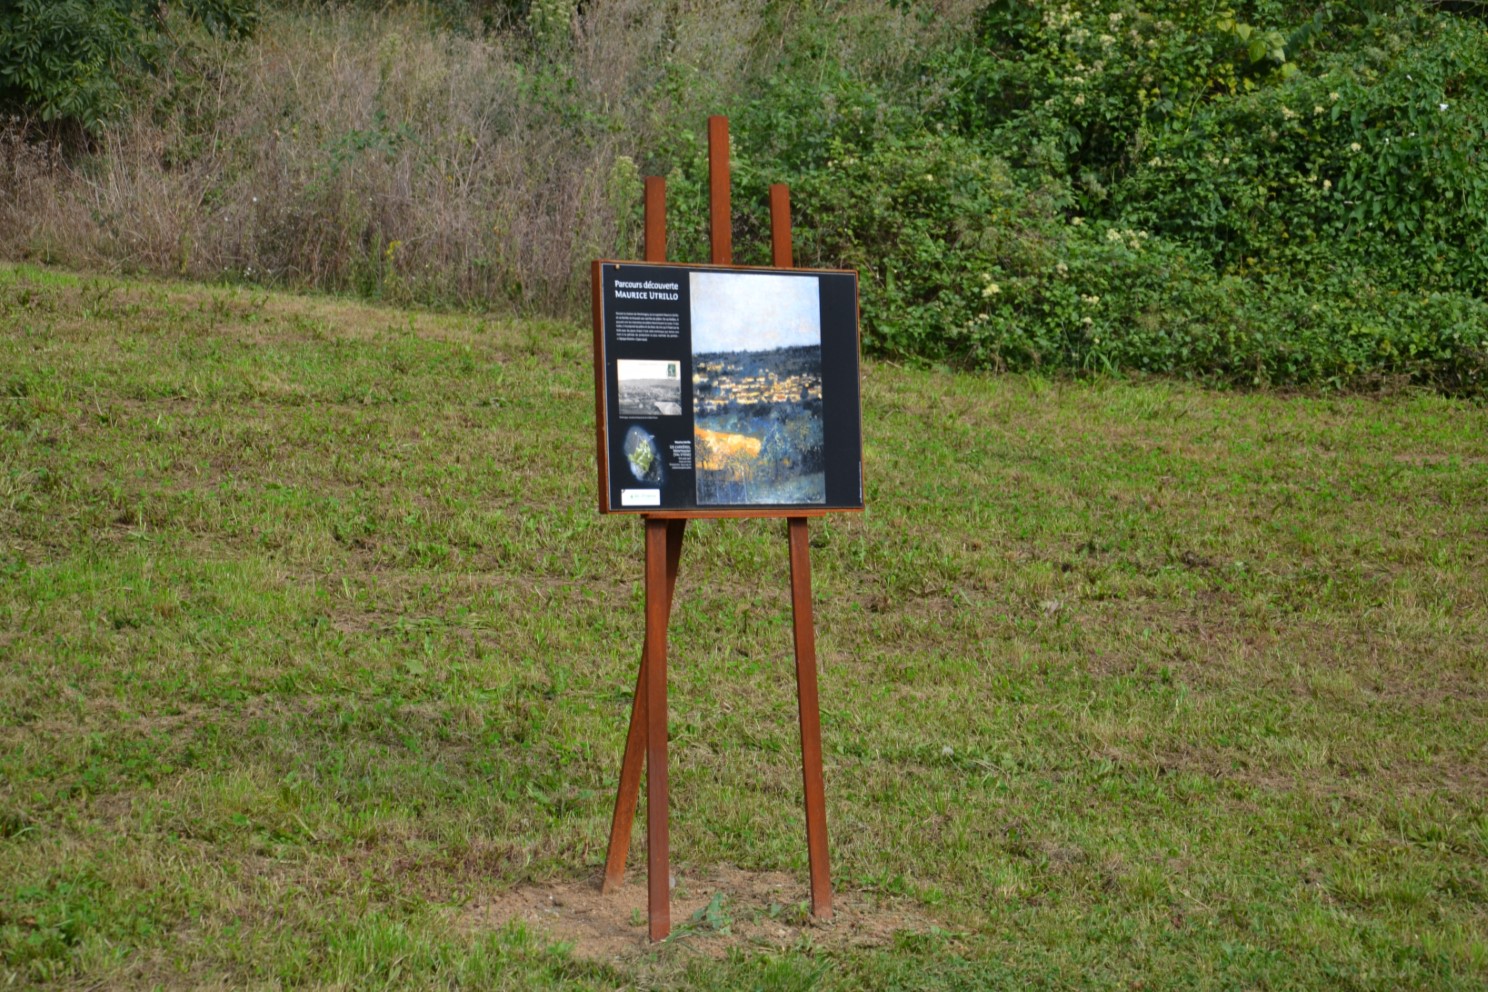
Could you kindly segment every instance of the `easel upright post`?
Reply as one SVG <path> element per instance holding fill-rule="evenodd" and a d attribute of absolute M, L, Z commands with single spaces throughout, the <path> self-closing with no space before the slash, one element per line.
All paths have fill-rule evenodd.
<path fill-rule="evenodd" d="M 664 177 L 650 176 L 644 179 L 643 231 L 644 235 L 643 256 L 646 262 L 666 262 L 667 235 L 666 224 L 666 186 Z"/>
<path fill-rule="evenodd" d="M 769 188 L 769 204 L 772 251 L 772 264 L 778 268 L 794 268 L 789 189 L 785 184 L 772 184 Z"/>
<path fill-rule="evenodd" d="M 788 517 L 788 530 L 793 631 L 801 741 L 804 805 L 807 831 L 812 915 L 820 920 L 832 917 L 832 906 L 825 799 L 810 570 L 808 518 Z M 772 262 L 776 268 L 793 268 L 793 254 L 788 186 L 774 183 L 769 190 L 772 251 Z"/>
<path fill-rule="evenodd" d="M 645 521 L 646 566 L 646 629 L 644 671 L 646 706 L 647 834 L 647 862 L 649 937 L 653 941 L 664 939 L 670 933 L 669 838 L 668 800 L 666 648 L 670 601 L 665 589 L 669 584 L 666 566 L 667 520 L 648 517 Z"/>
<path fill-rule="evenodd" d="M 648 658 L 650 629 L 642 653 L 622 761 L 620 778 L 612 821 L 605 870 L 601 886 L 602 893 L 610 893 L 619 887 L 623 880 L 642 774 L 648 751 Z M 686 519 L 653 520 L 648 518 L 645 524 L 665 523 L 665 587 L 663 591 L 666 615 L 668 619 L 673 601 L 686 523 Z M 647 554 L 652 550 L 648 542 Z"/>
<path fill-rule="evenodd" d="M 710 236 L 711 262 L 716 265 L 732 265 L 732 226 L 730 196 L 730 147 L 728 119 L 722 116 L 711 116 L 708 121 Z"/>

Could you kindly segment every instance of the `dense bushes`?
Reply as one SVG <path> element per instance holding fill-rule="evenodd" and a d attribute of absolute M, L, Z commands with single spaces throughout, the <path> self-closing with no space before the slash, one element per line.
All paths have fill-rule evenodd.
<path fill-rule="evenodd" d="M 131 76 L 162 63 L 181 42 L 171 34 L 173 19 L 199 25 L 216 37 L 241 37 L 250 32 L 257 18 L 256 0 L 133 0 L 0 0 L 0 113 L 23 115 L 74 133 L 95 131 L 123 109 Z"/>
<path fill-rule="evenodd" d="M 705 115 L 730 114 L 735 133 L 735 244 L 740 262 L 767 262 L 766 184 L 792 184 L 799 263 L 861 270 L 866 342 L 880 352 L 986 368 L 1145 371 L 1236 383 L 1357 385 L 1411 381 L 1479 394 L 1488 380 L 1488 34 L 1470 6 L 1246 0 L 1223 10 L 1171 0 L 808 3 L 750 0 L 711 5 L 613 0 L 445 0 L 417 5 L 289 3 L 270 8 L 254 43 L 197 54 L 142 90 L 131 111 L 100 132 L 100 153 L 62 164 L 11 141 L 0 165 L 0 251 L 451 303 L 491 303 L 573 312 L 584 306 L 587 258 L 638 251 L 640 174 L 669 175 L 672 258 L 706 258 Z"/>
<path fill-rule="evenodd" d="M 776 171 L 791 173 L 813 262 L 853 264 L 863 271 L 866 329 L 878 348 L 986 367 L 1141 370 L 1244 383 L 1354 385 L 1408 380 L 1479 393 L 1488 379 L 1488 159 L 1488 35 L 1479 21 L 1404 6 L 1386 11 L 1258 1 L 1218 12 L 1179 2 L 997 3 L 984 6 L 970 40 L 925 59 L 910 100 L 892 100 L 897 80 L 883 80 L 876 99 L 864 96 L 861 78 L 830 79 L 822 92 L 792 96 L 805 133 L 782 149 L 762 137 L 744 146 L 769 149 Z M 769 93 L 741 118 L 757 131 L 780 131 L 777 100 Z"/>

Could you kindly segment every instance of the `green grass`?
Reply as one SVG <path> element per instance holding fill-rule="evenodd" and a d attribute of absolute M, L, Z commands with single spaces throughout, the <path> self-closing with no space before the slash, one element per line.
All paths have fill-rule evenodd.
<path fill-rule="evenodd" d="M 865 366 L 868 514 L 812 524 L 829 815 L 836 884 L 851 898 L 936 919 L 880 948 L 823 945 L 711 958 L 661 949 L 618 964 L 593 964 L 519 926 L 487 932 L 461 924 L 462 907 L 528 882 L 592 877 L 600 863 L 641 632 L 641 526 L 595 513 L 588 328 L 402 312 L 330 300 L 0 268 L 0 985 L 151 986 L 910 988 L 1482 988 L 1488 964 L 1488 410 L 1421 392 L 1388 398 L 1216 393 L 1174 383 L 1073 383 Z M 755 520 L 690 526 L 672 631 L 673 854 L 682 873 L 727 865 L 805 877 L 782 524 Z"/>

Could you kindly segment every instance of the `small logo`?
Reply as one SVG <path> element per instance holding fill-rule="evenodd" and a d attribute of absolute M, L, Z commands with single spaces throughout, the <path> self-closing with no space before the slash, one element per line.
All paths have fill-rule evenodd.
<path fill-rule="evenodd" d="M 660 491 L 656 489 L 621 489 L 621 505 L 626 507 L 637 506 L 660 506 Z"/>

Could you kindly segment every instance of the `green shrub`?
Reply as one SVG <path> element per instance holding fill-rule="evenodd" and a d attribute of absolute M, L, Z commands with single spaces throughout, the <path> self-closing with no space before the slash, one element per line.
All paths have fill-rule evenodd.
<path fill-rule="evenodd" d="M 999 2 L 985 9 L 974 48 L 935 58 L 913 100 L 902 95 L 903 78 L 868 78 L 843 64 L 828 64 L 807 87 L 792 79 L 774 79 L 735 114 L 736 260 L 764 264 L 766 185 L 787 180 L 793 189 L 797 264 L 853 267 L 860 271 L 865 343 L 878 352 L 999 369 L 1150 372 L 1245 384 L 1355 386 L 1408 380 L 1471 393 L 1483 390 L 1488 310 L 1475 292 L 1479 258 L 1446 263 L 1448 244 L 1473 245 L 1474 206 L 1458 211 L 1477 179 L 1462 155 L 1410 171 L 1414 209 L 1437 217 L 1387 229 L 1359 216 L 1352 192 L 1403 168 L 1397 161 L 1362 169 L 1357 137 L 1388 148 L 1374 121 L 1413 106 L 1386 86 L 1374 92 L 1339 65 L 1340 55 L 1311 50 L 1322 29 L 1339 26 L 1316 13 L 1289 29 L 1250 26 L 1282 23 L 1280 5 L 1257 4 L 1211 17 L 1182 5 L 1086 4 L 1083 11 Z M 674 243 L 689 258 L 706 258 L 705 159 L 700 145 L 682 147 L 670 187 Z M 1342 25 L 1360 36 L 1411 29 L 1422 60 L 1468 73 L 1475 40 L 1467 24 L 1368 17 Z M 1435 231 L 1436 253 L 1417 255 L 1410 224 Z M 1470 125 L 1463 129 L 1437 147 L 1464 148 Z M 1122 37 L 1078 27 L 1097 19 Z M 1435 264 L 1434 282 L 1412 277 Z"/>
<path fill-rule="evenodd" d="M 1332 56 L 1313 74 L 1297 75 L 1286 84 L 1210 103 L 1176 126 L 1156 130 L 1142 152 L 1144 160 L 1112 192 L 1112 213 L 1199 247 L 1223 270 L 1313 268 L 1321 258 L 1372 268 L 1390 286 L 1482 293 L 1488 277 L 1488 167 L 1481 159 L 1482 121 L 1488 118 L 1488 34 L 1468 22 L 1440 17 L 1407 36 L 1401 23 L 1378 24 L 1362 35 L 1385 47 L 1365 45 L 1355 62 Z"/>
<path fill-rule="evenodd" d="M 1353 385 L 1386 377 L 1481 391 L 1488 275 L 1488 166 L 1479 153 L 1488 109 L 1488 37 L 1477 22 L 1412 8 L 1367 9 L 1257 2 L 1216 9 L 1183 3 L 1112 0 L 1057 4 L 995 0 L 983 8 L 974 37 L 959 49 L 929 59 L 919 122 L 926 139 L 908 143 L 909 162 L 874 153 L 869 175 L 837 174 L 840 258 L 861 249 L 878 264 L 864 282 L 870 341 L 884 348 L 996 367 L 1102 368 L 1177 373 L 1233 382 Z M 989 201 L 965 197 L 953 203 L 909 189 L 907 176 L 944 170 L 938 150 L 954 146 L 972 175 L 993 176 L 982 162 L 998 162 L 1003 190 Z M 907 285 L 887 275 L 898 269 L 917 274 Z M 816 186 L 833 203 L 832 183 Z"/>
<path fill-rule="evenodd" d="M 217 36 L 242 36 L 250 32 L 257 18 L 256 0 L 182 0 L 173 6 L 162 0 L 0 0 L 0 112 L 39 117 L 41 121 L 94 131 L 123 108 L 130 73 L 151 68 L 159 63 L 174 10 Z"/>
<path fill-rule="evenodd" d="M 1297 72 L 1288 58 L 1288 37 L 1268 22 L 1280 16 L 1280 4 L 1255 3 L 1240 12 L 1178 2 L 1136 3 L 1115 1 L 1038 5 L 1020 0 L 995 0 L 984 9 L 973 42 L 930 66 L 946 95 L 938 116 L 961 131 L 1006 148 L 1017 167 L 1066 176 L 1083 211 L 1100 210 L 1112 183 L 1140 164 L 1144 144 L 1168 121 L 1184 119 L 1206 103 L 1280 83 Z M 1299 49 L 1313 33 L 1311 21 L 1293 36 L 1292 46 Z"/>

